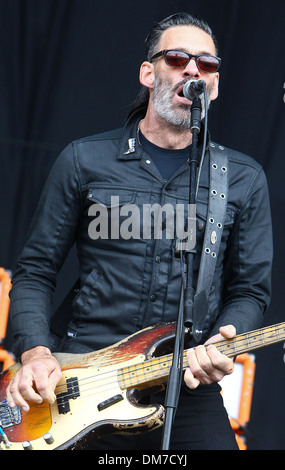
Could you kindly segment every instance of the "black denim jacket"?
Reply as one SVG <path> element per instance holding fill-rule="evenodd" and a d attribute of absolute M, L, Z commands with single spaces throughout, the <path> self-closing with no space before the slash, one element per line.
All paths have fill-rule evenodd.
<path fill-rule="evenodd" d="M 67 146 L 56 161 L 44 189 L 32 224 L 27 243 L 19 259 L 13 278 L 10 313 L 15 337 L 15 352 L 18 356 L 24 351 L 38 345 L 50 347 L 49 328 L 52 301 L 58 273 L 72 245 L 77 244 L 80 267 L 80 289 L 73 302 L 72 316 L 62 348 L 67 351 L 82 352 L 103 348 L 149 325 L 176 320 L 181 286 L 181 265 L 179 257 L 175 257 L 175 238 L 166 236 L 166 225 L 161 221 L 161 237 L 144 238 L 142 210 L 147 205 L 188 204 L 189 168 L 186 162 L 168 181 L 164 181 L 157 169 L 143 149 L 137 138 L 138 123 L 141 117 L 130 118 L 125 128 L 78 140 Z M 234 324 L 240 333 L 260 326 L 270 298 L 272 241 L 270 207 L 266 179 L 261 166 L 248 156 L 228 149 L 229 163 L 229 189 L 227 211 L 212 287 L 210 293 L 207 327 L 202 340 L 218 331 L 218 327 L 225 324 Z M 209 152 L 207 152 L 202 171 L 197 201 L 197 214 L 199 221 L 197 236 L 197 253 L 194 269 L 197 278 L 206 218 L 209 184 Z M 140 219 L 140 229 L 131 225 L 131 215 Z M 106 237 L 96 240 L 96 226 Z M 126 239 L 127 230 L 137 230 L 132 238 Z M 115 216 L 120 213 L 119 226 Z M 97 224 L 101 215 L 101 226 Z M 124 230 L 123 238 L 119 230 Z M 97 207 L 102 207 L 102 214 Z"/>

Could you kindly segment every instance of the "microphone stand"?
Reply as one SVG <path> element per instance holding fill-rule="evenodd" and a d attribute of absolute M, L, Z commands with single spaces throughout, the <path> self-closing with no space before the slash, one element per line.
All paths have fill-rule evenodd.
<path fill-rule="evenodd" d="M 193 281 L 194 261 L 196 253 L 196 198 L 197 168 L 199 164 L 198 151 L 198 137 L 201 127 L 201 99 L 197 97 L 193 99 L 191 107 L 191 131 L 193 136 L 192 141 L 191 154 L 188 161 L 190 170 L 188 215 L 187 219 L 188 227 L 188 238 L 186 242 L 180 242 L 180 246 L 182 261 L 182 280 L 179 307 L 176 329 L 175 341 L 172 364 L 170 370 L 166 393 L 165 404 L 165 416 L 162 440 L 162 450 L 168 450 L 169 448 L 172 427 L 179 398 L 183 368 L 183 356 L 185 337 L 186 332 L 191 334 L 196 331 L 194 320 L 194 292 Z"/>
<path fill-rule="evenodd" d="M 194 298 L 195 292 L 193 286 L 194 281 L 193 277 L 194 267 L 194 261 L 196 253 L 196 229 L 197 225 L 196 210 L 196 202 L 197 170 L 199 165 L 198 144 L 198 137 L 201 127 L 201 99 L 198 97 L 193 100 L 191 108 L 191 121 L 192 143 L 192 148 L 191 157 L 189 160 L 190 173 L 189 192 L 189 202 L 188 225 L 188 247 L 186 244 L 185 257 L 185 263 L 187 272 L 185 292 L 184 311 L 184 322 L 185 326 L 194 330 L 193 333 L 196 334 L 196 326 L 194 320 Z M 191 228 L 191 234 L 192 236 L 190 240 L 189 227 Z"/>

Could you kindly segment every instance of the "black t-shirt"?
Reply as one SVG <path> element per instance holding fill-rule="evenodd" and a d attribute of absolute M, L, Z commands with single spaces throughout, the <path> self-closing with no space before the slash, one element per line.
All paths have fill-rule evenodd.
<path fill-rule="evenodd" d="M 175 173 L 178 168 L 188 160 L 190 152 L 190 146 L 183 149 L 167 149 L 159 147 L 154 144 L 145 138 L 143 134 L 139 132 L 140 143 L 148 154 L 154 163 L 164 179 L 167 180 Z"/>

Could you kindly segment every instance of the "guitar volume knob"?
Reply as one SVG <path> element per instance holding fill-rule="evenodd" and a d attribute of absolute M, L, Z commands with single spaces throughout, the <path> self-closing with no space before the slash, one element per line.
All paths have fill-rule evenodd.
<path fill-rule="evenodd" d="M 47 432 L 49 433 L 47 433 L 43 436 L 46 443 L 50 445 L 51 444 L 54 442 L 54 439 L 52 435 L 50 434 L 52 433 Z"/>
<path fill-rule="evenodd" d="M 22 446 L 24 450 L 33 450 L 33 448 L 30 442 L 28 441 L 24 441 L 26 442 L 23 442 Z"/>

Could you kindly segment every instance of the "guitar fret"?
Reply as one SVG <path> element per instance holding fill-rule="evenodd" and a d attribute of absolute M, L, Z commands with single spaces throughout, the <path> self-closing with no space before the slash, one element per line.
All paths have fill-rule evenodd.
<path fill-rule="evenodd" d="M 123 375 L 126 389 L 127 388 L 129 388 L 137 384 L 137 367 L 136 365 L 125 367 L 126 371 Z"/>
<path fill-rule="evenodd" d="M 159 359 L 160 369 L 164 373 L 166 372 L 165 369 L 168 369 L 169 372 L 169 365 L 167 361 L 166 361 L 164 357 L 160 357 Z"/>
<path fill-rule="evenodd" d="M 122 368 L 118 372 L 118 377 L 120 385 L 123 389 L 127 389 L 141 385 L 145 387 L 150 386 L 151 383 L 162 383 L 167 380 L 172 360 L 172 353 L 165 356 L 149 359 L 144 362 Z M 233 357 L 280 341 L 285 338 L 285 323 L 275 325 L 239 335 L 232 339 L 227 339 L 214 343 L 218 350 L 229 357 Z M 187 353 L 186 349 L 183 353 L 183 369 L 188 368 Z"/>
<path fill-rule="evenodd" d="M 153 365 L 151 361 L 150 365 L 151 363 L 151 372 L 153 378 Z"/>
<path fill-rule="evenodd" d="M 119 370 L 118 374 L 118 378 L 121 385 L 122 389 L 127 389 L 127 387 L 125 377 L 125 373 L 124 375 L 123 370 Z"/>
<path fill-rule="evenodd" d="M 223 355 L 224 353 L 224 348 L 222 344 L 221 345 L 219 348 L 220 351 Z"/>
<path fill-rule="evenodd" d="M 147 380 L 147 375 L 146 374 L 147 368 L 144 367 L 143 369 L 144 381 L 145 383 Z"/>

